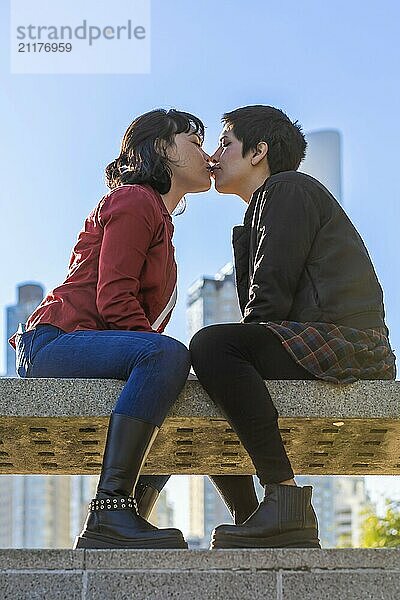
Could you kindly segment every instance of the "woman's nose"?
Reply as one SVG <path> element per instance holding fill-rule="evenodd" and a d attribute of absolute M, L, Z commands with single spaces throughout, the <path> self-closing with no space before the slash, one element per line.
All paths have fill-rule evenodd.
<path fill-rule="evenodd" d="M 208 162 L 212 161 L 211 160 L 211 158 L 209 154 L 203 150 L 202 151 L 203 155 L 205 160 Z"/>
<path fill-rule="evenodd" d="M 219 162 L 221 151 L 222 150 L 219 146 L 215 152 L 214 152 L 210 158 L 211 161 L 216 163 Z"/>

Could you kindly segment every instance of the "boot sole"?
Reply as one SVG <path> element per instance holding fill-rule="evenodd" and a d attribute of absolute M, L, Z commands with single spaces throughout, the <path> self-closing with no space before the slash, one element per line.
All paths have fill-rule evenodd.
<path fill-rule="evenodd" d="M 294 532 L 293 531 L 266 538 L 258 537 L 243 537 L 224 535 L 220 535 L 212 539 L 210 549 L 227 548 L 314 548 L 321 549 L 320 540 L 314 536 L 304 535 L 304 531 Z"/>
<path fill-rule="evenodd" d="M 127 542 L 103 536 L 95 535 L 76 536 L 73 549 L 125 549 L 188 549 L 188 544 L 183 538 L 171 538 L 163 540 L 147 540 L 133 539 Z"/>

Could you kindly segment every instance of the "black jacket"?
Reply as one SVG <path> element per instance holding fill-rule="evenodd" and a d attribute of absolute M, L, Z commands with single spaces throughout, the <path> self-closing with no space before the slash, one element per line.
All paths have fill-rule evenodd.
<path fill-rule="evenodd" d="M 288 171 L 273 175 L 253 194 L 244 218 L 244 224 L 233 228 L 233 242 L 238 295 L 244 323 L 290 320 L 300 322 L 327 322 L 361 329 L 385 326 L 384 318 L 383 293 L 367 250 L 360 236 L 341 206 L 322 184 L 310 176 L 294 171 Z"/>

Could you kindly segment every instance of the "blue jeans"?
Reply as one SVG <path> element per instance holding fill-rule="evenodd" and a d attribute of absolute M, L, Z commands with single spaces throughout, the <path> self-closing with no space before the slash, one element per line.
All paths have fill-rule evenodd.
<path fill-rule="evenodd" d="M 67 333 L 53 325 L 43 324 L 30 331 L 17 335 L 17 356 L 16 365 L 18 376 L 25 378 L 100 378 L 125 380 L 126 382 L 113 410 L 117 413 L 129 415 L 159 427 L 185 384 L 190 368 L 190 357 L 188 349 L 180 342 L 162 334 L 121 330 L 84 330 Z"/>

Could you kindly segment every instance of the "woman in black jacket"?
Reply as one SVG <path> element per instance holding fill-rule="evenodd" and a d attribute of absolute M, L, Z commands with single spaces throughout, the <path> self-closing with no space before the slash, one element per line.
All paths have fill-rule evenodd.
<path fill-rule="evenodd" d="M 312 486 L 298 487 L 278 427 L 278 414 L 263 380 L 272 379 L 319 379 L 336 383 L 350 383 L 360 379 L 395 379 L 395 359 L 389 343 L 383 304 L 383 293 L 364 243 L 340 205 L 321 183 L 297 170 L 305 154 L 306 142 L 299 126 L 278 109 L 266 106 L 249 106 L 224 114 L 220 145 L 213 156 L 215 185 L 219 192 L 239 195 L 248 205 L 243 225 L 233 229 L 233 240 L 238 294 L 243 317 L 242 323 L 214 325 L 204 328 L 195 335 L 190 345 L 193 366 L 200 381 L 210 396 L 222 409 L 250 455 L 266 495 L 254 514 L 241 525 L 222 525 L 215 529 L 212 546 L 217 548 L 240 547 L 319 547 L 317 519 L 311 503 Z"/>

